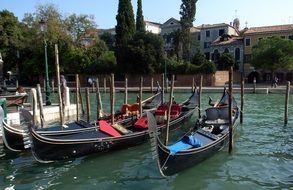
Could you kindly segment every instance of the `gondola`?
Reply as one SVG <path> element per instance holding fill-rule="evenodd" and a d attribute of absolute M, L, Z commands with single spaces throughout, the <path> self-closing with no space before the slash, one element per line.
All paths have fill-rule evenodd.
<path fill-rule="evenodd" d="M 26 149 L 30 148 L 31 142 L 28 136 L 28 130 L 25 126 L 24 121 L 20 117 L 20 124 L 16 125 L 10 125 L 6 122 L 4 118 L 4 114 L 3 113 L 2 122 L 2 128 L 1 126 L 3 136 L 3 140 L 6 147 L 12 151 L 22 151 Z M 34 130 L 39 134 L 45 136 L 59 136 L 71 134 L 79 133 L 87 131 L 95 131 L 99 122 L 88 123 L 82 120 L 77 121 L 73 121 L 69 122 L 62 126 L 56 126 L 41 128 Z M 148 111 L 156 109 L 161 103 L 161 92 L 159 89 L 156 94 L 145 100 L 143 104 L 144 111 L 148 110 Z M 116 122 L 121 125 L 126 125 L 129 123 L 134 121 L 137 117 L 137 115 L 129 115 L 122 117 L 122 115 L 117 116 Z M 30 114 L 26 114 L 28 120 L 32 120 L 32 116 Z M 1 111 L 3 111 L 1 107 Z"/>
<path fill-rule="evenodd" d="M 192 130 L 191 130 L 173 144 L 164 145 L 160 138 L 156 126 L 156 121 L 154 117 L 151 113 L 147 113 L 149 128 L 149 132 L 152 149 L 153 157 L 157 158 L 157 162 L 160 172 L 164 176 L 169 176 L 175 174 L 200 162 L 210 157 L 218 151 L 222 149 L 229 139 L 229 109 L 227 104 L 228 96 L 227 92 L 225 90 L 221 100 L 218 104 L 205 110 L 206 111 L 206 115 L 199 119 Z M 233 112 L 232 116 L 233 130 L 237 126 L 236 122 L 239 114 L 239 110 L 234 99 L 233 100 L 232 108 Z"/>
<path fill-rule="evenodd" d="M 61 136 L 48 136 L 40 135 L 34 128 L 29 118 L 25 122 L 28 126 L 32 143 L 31 149 L 34 156 L 39 162 L 48 162 L 57 160 L 61 160 L 80 157 L 86 155 L 93 153 L 110 151 L 129 147 L 144 143 L 148 138 L 149 140 L 148 130 L 143 128 L 136 128 L 130 121 L 129 125 L 112 126 L 107 121 L 99 121 L 99 124 L 95 131 L 91 131 Z M 190 97 L 180 105 L 182 106 L 182 110 L 180 116 L 170 122 L 171 127 L 183 121 L 191 116 L 197 107 L 198 91 L 194 91 Z M 28 112 L 26 110 L 21 110 L 21 113 L 25 119 Z M 167 125 L 162 124 L 157 128 L 162 129 Z"/>
<path fill-rule="evenodd" d="M 27 99 L 28 97 L 28 95 L 26 94 L 13 94 L 8 93 L 4 94 L 0 94 L 0 98 L 5 98 L 7 102 L 7 107 L 19 106 L 23 106 L 23 105 Z"/>

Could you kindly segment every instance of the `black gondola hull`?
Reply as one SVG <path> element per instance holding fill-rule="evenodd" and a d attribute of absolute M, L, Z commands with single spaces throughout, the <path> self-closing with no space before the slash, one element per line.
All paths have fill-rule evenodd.
<path fill-rule="evenodd" d="M 228 139 L 227 137 L 216 142 L 210 146 L 204 149 L 191 152 L 179 153 L 180 154 L 170 155 L 170 154 L 169 150 L 167 150 L 162 146 L 158 145 L 158 152 L 159 162 L 161 170 L 161 173 L 165 176 L 170 176 L 175 174 L 185 169 L 195 165 L 210 157 L 223 148 L 226 143 L 227 143 Z"/>
<path fill-rule="evenodd" d="M 99 138 L 74 140 L 74 139 L 69 140 L 67 136 L 57 138 L 47 138 L 32 131 L 32 141 L 33 145 L 32 148 L 33 154 L 38 161 L 43 162 L 76 158 L 90 154 L 95 153 L 100 153 L 123 149 L 142 144 L 146 142 L 149 138 L 148 131 L 146 128 L 146 130 L 137 132 L 119 137 L 113 137 Z M 180 117 L 170 122 L 170 129 L 173 130 L 177 128 L 183 122 L 190 118 L 194 111 L 195 110 L 190 110 Z M 85 137 L 90 136 L 88 131 L 81 134 Z M 166 127 L 163 125 L 158 127 L 160 131 Z M 101 132 L 96 131 L 97 134 Z M 95 132 L 89 132 L 94 134 Z"/>

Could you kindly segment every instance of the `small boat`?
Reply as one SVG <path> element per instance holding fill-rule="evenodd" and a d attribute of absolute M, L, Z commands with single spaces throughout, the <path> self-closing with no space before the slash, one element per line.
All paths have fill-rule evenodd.
<path fill-rule="evenodd" d="M 23 106 L 23 105 L 26 101 L 28 97 L 29 96 L 25 93 L 26 94 L 6 94 L 0 95 L 0 98 L 5 98 L 7 102 L 7 107 L 12 107 L 14 106 L 19 107 Z"/>
<path fill-rule="evenodd" d="M 28 136 L 28 129 L 24 126 L 28 126 L 23 122 L 25 122 L 21 116 L 20 119 L 20 124 L 13 125 L 9 125 L 4 118 L 4 113 L 3 113 L 2 122 L 1 127 L 2 131 L 1 136 L 3 133 L 3 140 L 6 147 L 12 151 L 16 151 L 17 152 L 25 150 L 30 148 L 31 144 L 30 138 Z M 97 128 L 98 122 L 88 123 L 82 120 L 77 121 L 73 121 L 69 122 L 62 126 L 58 125 L 50 127 L 40 128 L 35 130 L 39 135 L 48 136 L 59 136 L 71 134 L 79 133 L 87 131 L 95 131 Z M 149 111 L 154 109 L 158 107 L 161 103 L 161 92 L 159 89 L 156 94 L 145 100 L 142 107 L 145 107 L 144 111 L 148 110 Z M 116 117 L 116 123 L 120 125 L 126 125 L 129 123 L 134 121 L 137 117 L 137 115 L 128 115 L 123 117 L 120 115 Z M 26 113 L 26 120 L 32 120 L 32 117 L 30 113 Z M 3 112 L 2 108 L 0 108 L 1 111 Z"/>
<path fill-rule="evenodd" d="M 164 176 L 169 176 L 175 174 L 200 162 L 210 157 L 218 151 L 222 149 L 229 139 L 229 109 L 226 102 L 228 99 L 228 95 L 226 91 L 224 91 L 223 97 L 217 105 L 206 109 L 206 115 L 198 120 L 192 130 L 188 132 L 175 143 L 166 145 L 160 139 L 156 125 L 156 120 L 152 113 L 147 113 L 149 128 L 149 134 L 150 134 L 153 157 L 157 158 L 157 162 L 160 172 Z M 239 114 L 239 110 L 234 99 L 233 101 L 232 107 L 233 112 L 232 116 L 233 128 L 237 127 L 236 122 Z"/>
<path fill-rule="evenodd" d="M 125 125 L 115 125 L 111 126 L 107 121 L 101 120 L 95 130 L 87 131 L 68 135 L 56 136 L 45 136 L 38 133 L 32 124 L 30 119 L 28 118 L 24 123 L 28 125 L 29 130 L 32 143 L 31 149 L 34 156 L 39 162 L 48 162 L 57 160 L 61 160 L 80 157 L 86 155 L 99 152 L 104 152 L 126 148 L 144 143 L 149 138 L 148 129 L 142 128 L 137 128 L 133 125 L 136 120 Z M 182 110 L 179 116 L 170 122 L 171 126 L 177 124 L 190 117 L 197 108 L 198 96 L 198 91 L 194 91 L 190 97 L 180 105 L 182 106 Z M 25 119 L 28 112 L 28 110 L 21 110 L 21 113 Z M 161 125 L 157 128 L 162 129 L 167 125 Z"/>

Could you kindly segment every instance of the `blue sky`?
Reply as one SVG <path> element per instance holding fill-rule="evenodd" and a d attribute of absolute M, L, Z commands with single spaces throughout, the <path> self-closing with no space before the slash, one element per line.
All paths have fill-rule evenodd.
<path fill-rule="evenodd" d="M 245 21 L 248 27 L 287 24 L 293 24 L 293 0 L 211 0 L 198 0 L 196 18 L 194 25 L 197 26 L 203 24 L 228 23 L 232 22 L 236 15 L 240 20 L 241 28 L 245 28 Z M 23 17 L 24 13 L 32 13 L 36 11 L 35 7 L 40 4 L 53 3 L 63 14 L 68 15 L 73 13 L 80 14 L 90 14 L 95 16 L 96 22 L 99 28 L 110 28 L 116 25 L 116 18 L 118 4 L 118 0 L 0 0 L 0 10 L 6 9 L 12 12 L 21 20 Z M 145 20 L 156 22 L 163 23 L 172 17 L 180 19 L 179 11 L 181 3 L 181 0 L 142 0 L 143 8 L 143 12 Z M 132 0 L 133 9 L 136 14 L 136 8 L 137 0 Z"/>

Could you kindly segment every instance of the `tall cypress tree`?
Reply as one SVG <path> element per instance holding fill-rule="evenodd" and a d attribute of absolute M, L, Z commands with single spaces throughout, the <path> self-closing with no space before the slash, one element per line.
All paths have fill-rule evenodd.
<path fill-rule="evenodd" d="M 137 7 L 136 22 L 136 31 L 139 32 L 145 32 L 145 24 L 143 15 L 142 6 L 142 2 L 143 1 L 139 0 L 137 2 Z"/>
<path fill-rule="evenodd" d="M 131 2 L 131 0 L 119 0 L 118 9 L 118 13 L 116 17 L 117 23 L 116 28 L 115 26 L 116 33 L 116 37 L 115 35 L 116 41 L 116 57 L 117 61 L 118 69 L 123 72 L 125 67 L 124 66 L 126 65 L 127 57 L 126 58 L 127 51 L 126 51 L 129 40 L 131 40 L 135 32 L 135 23 L 133 9 Z"/>
<path fill-rule="evenodd" d="M 196 8 L 196 4 L 197 0 L 182 0 L 182 3 L 180 9 L 180 13 L 181 17 L 180 21 L 181 23 L 182 33 L 183 55 L 183 59 L 188 60 L 190 60 L 190 47 L 191 41 L 190 30 L 192 26 L 193 28 L 193 22 L 195 19 Z"/>

